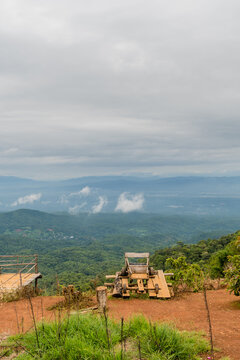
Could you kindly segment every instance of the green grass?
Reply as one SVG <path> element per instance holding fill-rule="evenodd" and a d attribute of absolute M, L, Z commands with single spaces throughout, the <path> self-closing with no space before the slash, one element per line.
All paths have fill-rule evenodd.
<path fill-rule="evenodd" d="M 59 322 L 40 324 L 37 331 L 38 335 L 39 347 L 38 346 L 35 332 L 28 333 L 24 335 L 19 335 L 12 338 L 10 342 L 20 344 L 26 350 L 17 357 L 18 360 L 24 360 L 36 358 L 46 360 L 100 360 L 121 359 L 121 323 L 107 319 L 110 338 L 110 348 L 109 350 L 105 318 L 95 315 L 74 315 Z M 181 332 L 174 327 L 167 324 L 151 323 L 142 316 L 136 317 L 124 323 L 122 338 L 126 345 L 126 351 L 124 351 L 122 359 L 127 360 L 139 358 L 139 343 L 142 359 L 157 360 L 188 360 L 201 359 L 200 355 L 209 351 L 209 344 L 199 333 Z"/>

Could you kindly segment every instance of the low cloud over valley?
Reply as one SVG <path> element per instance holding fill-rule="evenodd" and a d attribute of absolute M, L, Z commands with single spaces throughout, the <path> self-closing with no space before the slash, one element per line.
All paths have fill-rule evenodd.
<path fill-rule="evenodd" d="M 20 206 L 26 204 L 31 204 L 41 199 L 42 195 L 41 193 L 35 193 L 37 194 L 32 194 L 21 197 L 20 197 L 10 205 L 13 207 Z"/>
<path fill-rule="evenodd" d="M 107 198 L 102 196 L 99 196 L 98 200 L 100 201 L 92 207 L 92 213 L 95 214 L 101 212 L 103 208 L 108 202 Z"/>
<path fill-rule="evenodd" d="M 143 194 L 138 194 L 132 195 L 126 192 L 123 192 L 119 197 L 117 205 L 115 209 L 115 211 L 121 211 L 119 212 L 127 213 L 133 211 L 138 211 L 143 209 L 144 199 L 144 198 Z"/>

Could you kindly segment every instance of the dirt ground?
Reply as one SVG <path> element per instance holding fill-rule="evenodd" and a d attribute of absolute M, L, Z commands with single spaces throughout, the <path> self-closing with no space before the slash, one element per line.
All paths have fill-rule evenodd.
<path fill-rule="evenodd" d="M 174 323 L 180 330 L 194 330 L 198 331 L 203 330 L 208 336 L 208 324 L 203 293 L 195 293 L 193 294 L 186 294 L 179 298 L 174 298 L 171 300 L 165 300 L 146 299 L 142 300 L 136 299 L 125 300 L 121 299 L 113 299 L 109 301 L 109 311 L 110 315 L 117 319 L 124 317 L 125 319 L 129 318 L 134 314 L 142 314 L 151 320 L 169 322 Z M 214 347 L 222 350 L 215 353 L 215 359 L 219 359 L 224 356 L 228 356 L 232 359 L 236 360 L 240 360 L 240 299 L 233 295 L 231 295 L 224 289 L 213 291 L 207 291 L 207 297 L 211 318 L 213 333 Z"/>
<path fill-rule="evenodd" d="M 0 303 L 0 335 L 5 336 L 16 334 L 20 332 L 25 332 L 33 327 L 33 321 L 30 304 L 28 300 L 18 300 L 20 301 L 5 303 Z M 36 297 L 31 299 L 35 315 L 36 321 L 41 321 L 43 317 L 48 320 L 54 320 L 56 312 L 47 310 L 50 307 L 54 305 L 64 299 L 61 297 L 53 296 L 49 297 Z"/>
<path fill-rule="evenodd" d="M 142 314 L 150 319 L 158 321 L 171 322 L 175 324 L 180 330 L 203 330 L 208 336 L 208 325 L 203 293 L 197 293 L 195 294 L 187 294 L 181 297 L 163 301 L 152 299 L 137 299 L 133 298 L 129 300 L 117 299 L 112 299 L 108 301 L 109 315 L 119 320 L 122 316 L 126 319 L 136 314 Z M 233 295 L 231 295 L 224 289 L 220 290 L 208 291 L 207 295 L 211 316 L 214 340 L 214 346 L 222 351 L 215 352 L 215 359 L 219 359 L 224 356 L 228 356 L 234 360 L 240 360 L 240 299 Z M 28 299 L 15 302 L 7 303 L 0 303 L 0 338 L 20 332 L 27 331 L 33 327 L 33 322 L 29 303 Z M 46 320 L 54 320 L 56 315 L 56 311 L 50 311 L 46 309 L 63 299 L 60 297 L 38 297 L 32 299 L 34 311 L 37 321 L 41 321 L 43 315 Z"/>

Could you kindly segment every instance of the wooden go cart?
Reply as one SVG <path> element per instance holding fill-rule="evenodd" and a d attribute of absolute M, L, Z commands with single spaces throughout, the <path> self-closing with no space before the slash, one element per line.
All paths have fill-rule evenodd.
<path fill-rule="evenodd" d="M 131 292 L 142 294 L 148 293 L 150 298 L 163 298 L 167 299 L 174 295 L 171 284 L 166 282 L 166 276 L 172 276 L 172 273 L 165 273 L 161 270 L 155 270 L 149 266 L 149 253 L 132 253 L 128 252 L 130 253 L 125 253 L 125 265 L 120 272 L 118 272 L 114 275 L 106 275 L 106 279 L 114 279 L 114 282 L 110 283 L 105 283 L 105 286 L 112 288 L 112 296 L 118 297 L 129 298 Z"/>

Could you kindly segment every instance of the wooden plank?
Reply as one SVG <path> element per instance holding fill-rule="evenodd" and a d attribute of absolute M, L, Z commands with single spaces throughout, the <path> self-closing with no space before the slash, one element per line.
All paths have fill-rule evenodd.
<path fill-rule="evenodd" d="M 116 275 L 106 275 L 105 278 L 108 279 L 115 279 L 116 277 Z"/>
<path fill-rule="evenodd" d="M 22 285 L 23 287 L 28 285 L 32 282 L 38 278 L 40 278 L 43 276 L 39 273 L 35 274 L 36 273 L 27 273 L 29 274 L 23 273 L 21 275 L 21 279 L 20 276 L 18 273 L 14 274 L 8 273 L 3 273 L 5 274 L 0 274 L 0 291 L 3 290 L 15 290 L 21 286 L 21 282 L 22 280 Z"/>
<path fill-rule="evenodd" d="M 126 254 L 125 252 L 125 257 L 134 258 L 147 258 L 149 257 L 149 253 L 139 253 L 131 252 L 127 252 Z"/>
<path fill-rule="evenodd" d="M 34 257 L 38 255 L 36 254 L 32 254 L 34 255 L 0 255 L 0 258 L 19 258 L 17 257 L 21 258 Z"/>
<path fill-rule="evenodd" d="M 148 276 L 148 274 L 133 274 L 129 277 L 132 279 L 142 279 L 142 280 L 150 278 Z"/>
<path fill-rule="evenodd" d="M 36 273 L 38 274 L 27 274 L 29 275 L 33 275 L 29 277 L 23 284 L 23 286 L 27 286 L 28 285 L 35 280 L 39 278 L 43 278 L 42 277 L 41 273 Z"/>
<path fill-rule="evenodd" d="M 148 293 L 150 298 L 153 298 L 157 296 L 154 286 L 153 279 L 151 278 L 150 277 L 147 284 L 148 288 Z"/>
<path fill-rule="evenodd" d="M 159 279 L 160 287 L 159 293 L 158 294 L 160 298 L 171 298 L 171 297 L 168 286 L 167 285 L 166 280 L 164 274 L 162 270 L 158 270 L 158 275 L 157 275 Z"/>
<path fill-rule="evenodd" d="M 159 291 L 161 288 L 161 282 L 159 277 L 157 276 L 159 275 L 155 275 L 153 279 L 153 284 L 155 289 L 156 295 L 157 298 L 161 298 Z"/>
<path fill-rule="evenodd" d="M 144 292 L 144 287 L 142 279 L 138 279 L 137 282 L 138 286 L 138 290 L 141 292 Z"/>
<path fill-rule="evenodd" d="M 125 297 L 130 297 L 130 291 L 128 289 L 128 278 L 122 278 L 122 290 L 124 287 L 125 284 L 126 286 L 126 293 L 123 292 L 123 289 L 122 291 L 122 296 Z"/>
<path fill-rule="evenodd" d="M 2 268 L 7 267 L 24 266 L 22 265 L 35 265 L 35 263 L 31 263 L 33 262 L 29 263 L 18 263 L 6 264 L 2 264 L 0 265 Z"/>

